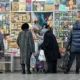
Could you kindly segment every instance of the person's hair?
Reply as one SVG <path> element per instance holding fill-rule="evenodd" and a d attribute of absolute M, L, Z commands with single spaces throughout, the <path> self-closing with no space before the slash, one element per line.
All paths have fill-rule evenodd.
<path fill-rule="evenodd" d="M 29 29 L 29 24 L 27 23 L 23 23 L 25 24 L 22 24 L 21 28 L 22 30 L 26 30 Z"/>

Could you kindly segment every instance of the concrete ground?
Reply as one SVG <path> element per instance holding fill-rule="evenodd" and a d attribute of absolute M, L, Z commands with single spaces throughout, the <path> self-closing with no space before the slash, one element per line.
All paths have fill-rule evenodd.
<path fill-rule="evenodd" d="M 40 73 L 28 74 L 24 74 L 24 75 L 19 72 L 15 73 L 17 72 L 13 73 L 6 73 L 0 74 L 0 80 L 80 80 L 80 74 L 75 74 L 75 72 L 70 72 L 70 74 L 65 74 L 61 72 L 56 74 L 46 74 Z"/>

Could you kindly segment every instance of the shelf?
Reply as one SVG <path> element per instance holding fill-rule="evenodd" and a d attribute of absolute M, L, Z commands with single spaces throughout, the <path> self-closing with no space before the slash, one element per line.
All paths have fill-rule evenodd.
<path fill-rule="evenodd" d="M 62 22 L 72 22 L 74 21 L 69 21 L 63 20 L 65 21 L 59 21 Z"/>
<path fill-rule="evenodd" d="M 59 16 L 62 17 L 73 17 L 71 16 L 67 16 L 63 15 L 65 16 Z"/>
<path fill-rule="evenodd" d="M 54 21 L 57 22 L 74 22 L 76 20 L 70 21 L 63 20 L 65 21 L 59 20 L 61 21 Z"/>
<path fill-rule="evenodd" d="M 34 12 L 54 12 L 52 11 L 31 11 Z"/>
<path fill-rule="evenodd" d="M 9 11 L 14 13 L 17 12 L 21 13 L 24 12 L 32 12 L 30 11 Z"/>
<path fill-rule="evenodd" d="M 68 31 L 69 32 L 71 30 L 54 30 L 57 31 Z"/>
<path fill-rule="evenodd" d="M 73 12 L 74 11 L 79 11 L 77 10 L 63 10 L 61 11 L 57 10 L 53 10 L 60 13 L 61 12 L 65 12 L 69 11 Z"/>

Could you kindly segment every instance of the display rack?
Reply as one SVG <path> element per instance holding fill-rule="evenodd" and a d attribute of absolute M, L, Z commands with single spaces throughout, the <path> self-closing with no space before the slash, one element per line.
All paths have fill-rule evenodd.
<path fill-rule="evenodd" d="M 9 44 L 8 48 L 16 48 L 14 49 L 18 48 L 17 44 L 16 43 L 16 39 L 18 34 L 21 30 L 20 28 L 23 23 L 25 22 L 29 23 L 31 31 L 33 32 L 33 36 L 35 41 L 38 42 L 38 36 L 40 35 L 34 33 L 33 30 L 34 21 L 37 21 L 38 25 L 37 23 L 37 28 L 38 30 L 43 28 L 43 23 L 45 23 L 47 19 L 47 23 L 51 26 L 53 27 L 53 33 L 54 33 L 59 44 L 59 46 L 61 49 L 65 48 L 68 35 L 70 31 L 73 26 L 74 23 L 80 15 L 80 0 L 0 0 L 0 5 L 1 6 L 1 4 L 7 4 L 5 5 L 8 7 L 4 8 L 4 5 L 3 6 L 3 7 L 0 7 L 0 23 L 0 27 L 4 28 L 3 29 L 4 34 L 9 34 L 8 37 L 10 39 L 7 39 Z M 7 17 L 3 17 L 2 19 L 1 15 L 2 16 L 6 15 L 5 16 L 7 15 Z M 8 4 L 9 2 L 9 6 Z"/>
<path fill-rule="evenodd" d="M 77 12 L 75 11 L 70 11 L 72 10 L 68 11 L 55 11 L 55 32 L 57 36 L 58 42 L 62 44 L 63 45 L 60 45 L 61 48 L 65 48 L 67 39 L 68 39 L 68 36 L 70 31 L 73 26 L 73 25 L 77 18 Z M 56 24 L 57 24 L 57 25 L 56 26 Z"/>

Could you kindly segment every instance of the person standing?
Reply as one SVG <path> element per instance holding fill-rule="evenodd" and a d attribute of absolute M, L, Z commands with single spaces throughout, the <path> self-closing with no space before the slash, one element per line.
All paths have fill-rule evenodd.
<path fill-rule="evenodd" d="M 31 74 L 30 69 L 30 59 L 33 52 L 35 52 L 35 48 L 34 41 L 31 31 L 29 29 L 29 25 L 26 23 L 24 23 L 21 28 L 22 30 L 19 34 L 17 39 L 17 43 L 20 48 L 20 60 L 22 68 L 22 74 L 25 74 L 25 64 L 27 68 L 27 74 Z"/>
<path fill-rule="evenodd" d="M 56 38 L 53 33 L 50 27 L 47 25 L 48 30 L 45 32 L 44 37 L 43 43 L 41 45 L 41 49 L 45 50 L 44 51 L 44 52 L 48 66 L 48 70 L 45 72 L 50 73 L 57 73 L 57 58 L 58 60 L 61 56 L 60 55 L 58 44 L 56 40 Z"/>
<path fill-rule="evenodd" d="M 66 51 L 68 51 L 70 48 L 70 58 L 67 66 L 67 70 L 63 73 L 69 73 L 70 69 L 75 58 L 76 56 L 76 73 L 79 74 L 80 62 L 80 20 L 77 20 L 74 24 L 72 29 L 68 37 L 68 39 L 66 47 Z"/>
<path fill-rule="evenodd" d="M 0 31 L 0 60 L 2 56 L 3 58 L 4 54 L 4 48 L 3 37 L 3 33 L 2 35 Z M 1 70 L 0 73 L 2 73 Z"/>

